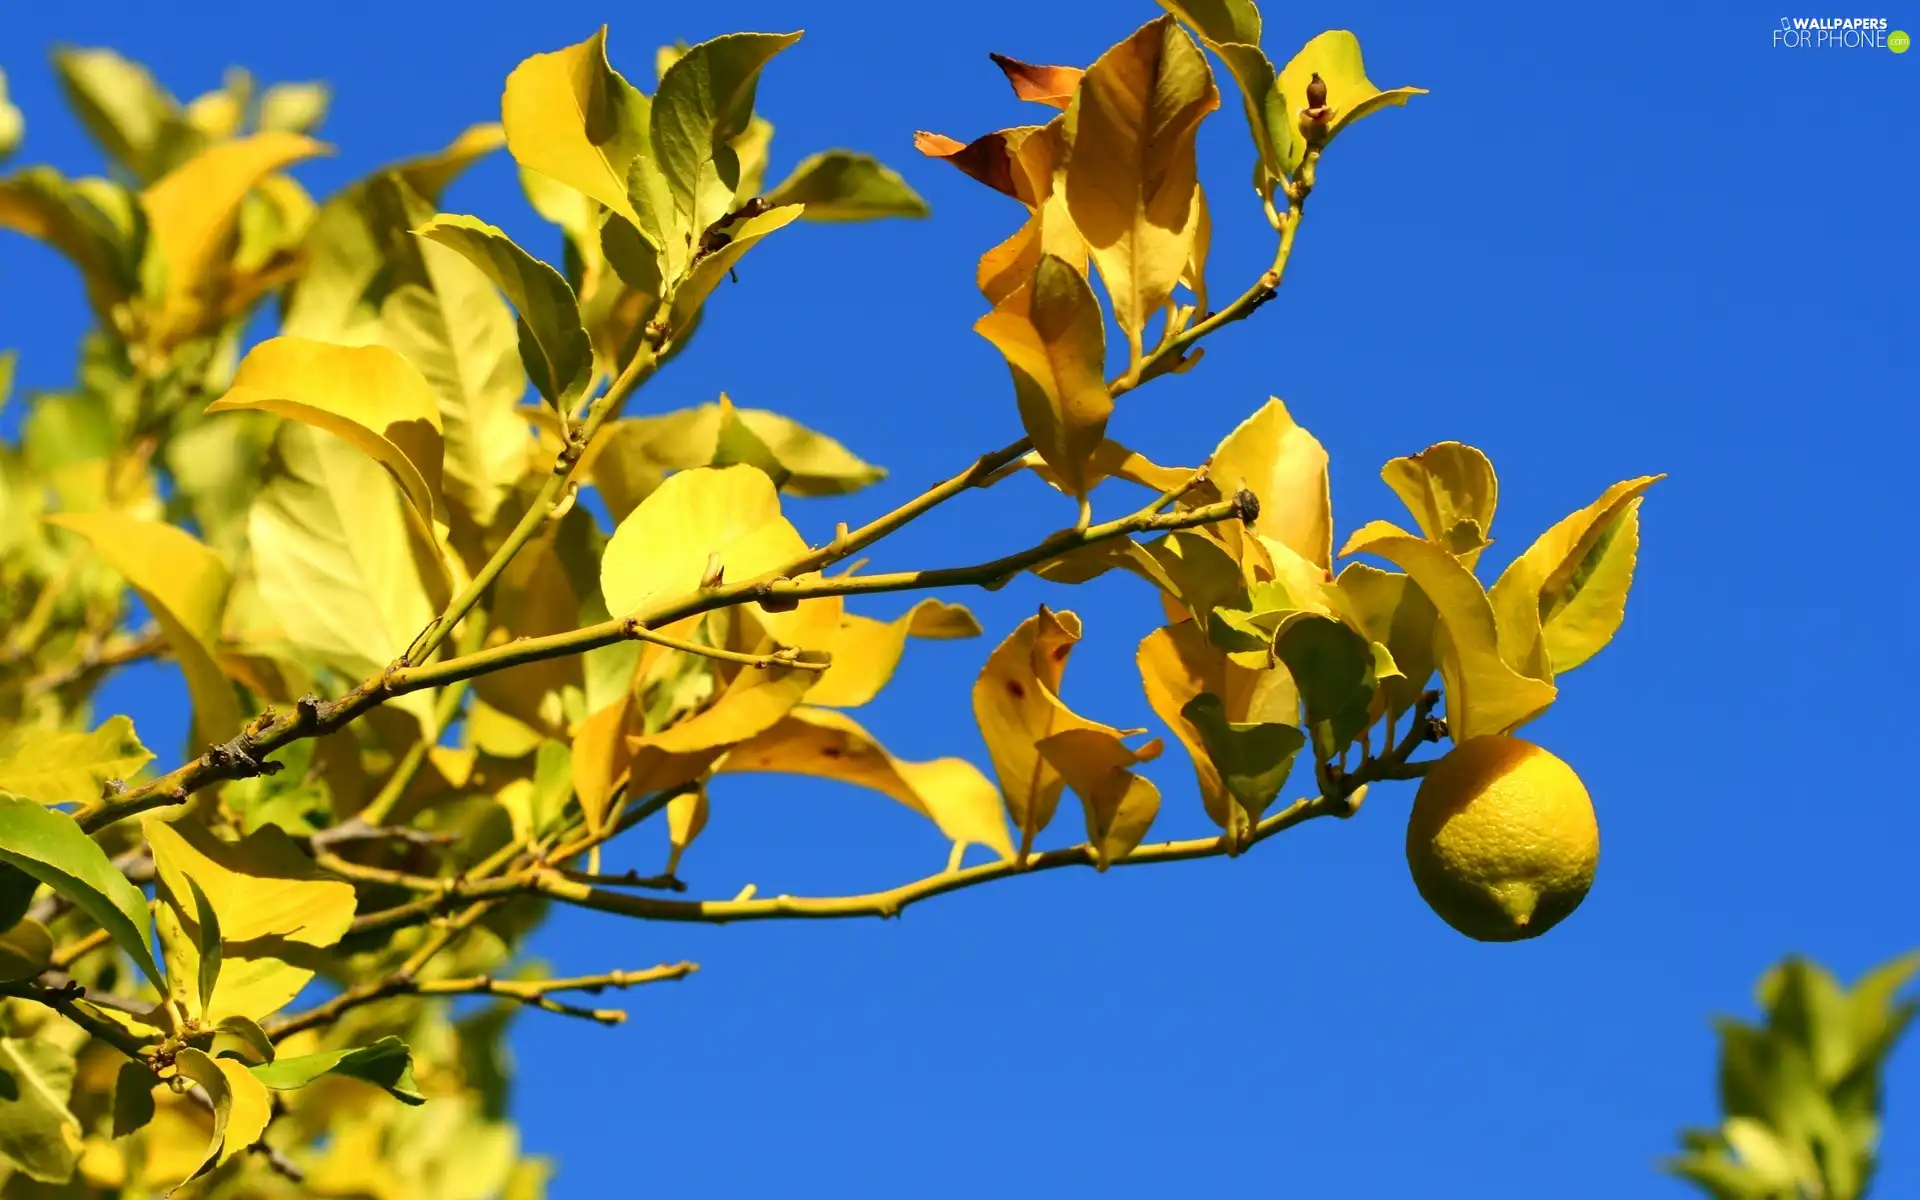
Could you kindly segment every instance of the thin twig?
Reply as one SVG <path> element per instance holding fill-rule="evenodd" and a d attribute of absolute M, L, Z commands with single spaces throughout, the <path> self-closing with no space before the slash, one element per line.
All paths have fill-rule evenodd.
<path fill-rule="evenodd" d="M 814 659 L 803 659 L 795 649 L 784 649 L 765 654 L 743 653 L 700 644 L 656 632 L 635 622 L 627 635 L 634 639 L 651 643 L 676 651 L 762 669 L 784 666 L 802 670 L 825 671 L 831 662 L 824 655 Z"/>

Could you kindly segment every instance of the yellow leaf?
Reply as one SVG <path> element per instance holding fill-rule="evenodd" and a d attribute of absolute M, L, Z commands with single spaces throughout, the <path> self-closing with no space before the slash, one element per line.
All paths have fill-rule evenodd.
<path fill-rule="evenodd" d="M 817 676 L 817 668 L 775 666 L 766 668 L 742 667 L 710 707 L 679 723 L 657 732 L 629 739 L 635 756 L 647 750 L 673 755 L 691 755 L 736 745 L 774 726 L 797 705 Z M 817 664 L 819 659 L 806 659 Z"/>
<path fill-rule="evenodd" d="M 193 1178 L 234 1158 L 260 1140 L 272 1116 L 272 1101 L 268 1090 L 243 1064 L 230 1058 L 213 1058 L 202 1051 L 188 1046 L 176 1052 L 175 1065 L 180 1074 L 204 1087 L 215 1109 L 211 1142 L 201 1163 L 188 1178 Z"/>
<path fill-rule="evenodd" d="M 100 798 L 104 780 L 126 780 L 154 757 L 140 742 L 128 716 L 113 716 L 92 732 L 15 729 L 0 739 L 0 789 L 45 804 L 88 804 Z"/>
<path fill-rule="evenodd" d="M 781 514 L 777 492 L 768 476 L 757 468 L 742 466 L 686 470 L 671 476 L 620 522 L 606 548 L 601 567 L 601 584 L 610 614 L 623 617 L 644 607 L 696 595 L 715 555 L 728 583 L 740 583 L 806 554 L 807 544 Z"/>
<path fill-rule="evenodd" d="M 294 337 L 275 337 L 259 344 L 242 361 L 227 392 L 207 407 L 209 413 L 248 410 L 264 411 L 312 425 L 343 439 L 385 466 L 424 521 L 447 519 L 441 488 L 443 444 L 439 403 L 431 386 L 405 357 L 382 346 L 346 347 Z"/>
<path fill-rule="evenodd" d="M 572 743 L 571 774 L 574 791 L 584 814 L 589 832 L 598 836 L 605 828 L 613 798 L 626 779 L 631 766 L 632 754 L 625 734 L 631 710 L 631 693 L 623 692 L 618 701 L 591 714 L 576 727 Z"/>
<path fill-rule="evenodd" d="M 343 441 L 303 424 L 285 423 L 276 436 L 267 479 L 249 510 L 250 562 L 264 611 L 279 623 L 279 636 L 301 651 L 358 678 L 379 672 L 393 662 L 446 602 L 445 563 L 406 514 L 410 510 L 381 466 Z M 392 703 L 428 721 L 432 703 L 430 693 L 422 691 L 398 698 Z"/>
<path fill-rule="evenodd" d="M 139 201 L 146 214 L 152 240 L 166 271 L 160 340 L 188 333 L 197 326 L 203 293 L 219 268 L 224 241 L 234 228 L 243 199 L 268 176 L 295 163 L 330 151 L 328 147 L 302 135 L 275 131 L 209 146 L 143 190 Z"/>
<path fill-rule="evenodd" d="M 1072 784 L 1086 807 L 1090 833 L 1100 845 L 1121 838 L 1130 825 L 1118 816 L 1120 809 L 1138 815 L 1145 793 L 1132 792 L 1107 776 L 1105 767 L 1125 756 L 1128 766 L 1159 754 L 1158 741 L 1134 752 L 1120 743 L 1121 731 L 1078 715 L 1058 697 L 1065 662 L 1081 633 L 1080 620 L 1071 612 L 1054 613 L 1043 605 L 1036 616 L 1025 620 L 990 656 L 973 688 L 973 709 L 1002 789 L 1008 813 L 1021 836 L 1020 854 L 1030 852 L 1034 838 L 1052 821 L 1063 785 Z M 1057 743 L 1058 756 L 1046 754 L 1041 743 L 1070 730 L 1094 736 Z"/>
<path fill-rule="evenodd" d="M 289 1003 L 312 978 L 320 957 L 313 952 L 336 944 L 349 928 L 357 905 L 353 886 L 327 877 L 280 828 L 265 825 L 238 842 L 222 842 L 190 816 L 173 823 L 148 815 L 141 826 L 153 851 L 160 903 L 157 919 L 174 999 L 190 1012 L 201 1010 L 195 986 L 199 962 L 192 884 L 198 884 L 218 915 L 223 951 L 217 982 L 203 1016 L 210 1024 L 233 1015 L 258 1021 Z"/>
<path fill-rule="evenodd" d="M 1544 645 L 1555 671 L 1568 671 L 1585 662 L 1611 639 L 1622 621 L 1638 543 L 1638 505 L 1640 497 L 1664 475 L 1633 478 L 1611 486 L 1597 501 L 1559 521 L 1512 563 L 1491 589 L 1497 608 L 1519 603 L 1517 594 L 1530 591 L 1536 595 Z"/>
<path fill-rule="evenodd" d="M 509 151 L 522 166 L 551 177 L 595 199 L 639 228 L 646 229 L 628 196 L 628 174 L 634 159 L 646 153 L 648 101 L 607 62 L 604 26 L 585 42 L 526 59 L 509 75 L 502 98 L 502 122 Z"/>
<path fill-rule="evenodd" d="M 1415 455 L 1393 459 L 1382 469 L 1382 477 L 1407 506 L 1425 537 L 1447 548 L 1471 568 L 1489 539 L 1498 496 L 1497 478 L 1486 454 L 1473 447 L 1452 441 L 1435 444 Z"/>
<path fill-rule="evenodd" d="M 706 827 L 710 807 L 707 790 L 704 785 L 676 796 L 668 803 L 666 812 L 670 849 L 665 871 L 668 876 L 676 874 L 680 860 L 684 852 Z"/>
<path fill-rule="evenodd" d="M 747 252 L 766 236 L 786 226 L 801 216 L 805 205 L 789 204 L 768 210 L 730 228 L 731 239 L 718 249 L 695 258 L 680 285 L 675 289 L 667 322 L 670 337 L 679 338 L 691 329 L 709 295 L 734 269 Z"/>
<path fill-rule="evenodd" d="M 1098 870 L 1131 853 L 1139 844 L 1157 816 L 1160 792 L 1150 780 L 1131 772 L 1129 768 L 1158 756 L 1162 744 L 1156 739 L 1136 750 L 1125 745 L 1116 731 L 1092 727 L 1068 729 L 1041 739 L 1036 748 L 1082 800 L 1089 843 L 1093 848 Z"/>
<path fill-rule="evenodd" d="M 943 639 L 977 637 L 982 631 L 970 610 L 929 597 L 889 623 L 854 614 L 843 614 L 837 636 L 830 642 L 831 666 L 805 695 L 808 704 L 831 707 L 855 707 L 871 702 L 890 678 L 903 655 L 908 636 Z"/>
<path fill-rule="evenodd" d="M 509 488 L 528 472 L 533 444 L 525 421 L 514 412 L 529 383 L 520 358 L 515 316 L 487 276 L 460 253 L 427 238 L 415 239 L 428 286 L 405 284 L 386 297 L 381 306 L 383 341 L 414 364 L 436 393 L 444 440 L 443 481 L 447 497 L 466 509 L 476 527 L 489 526 Z M 415 228 L 431 215 L 424 202 L 418 211 L 406 214 Z"/>
<path fill-rule="evenodd" d="M 1336 581 L 1358 626 L 1371 641 L 1385 646 L 1400 674 L 1383 677 L 1376 706 L 1390 705 L 1395 716 L 1413 706 L 1435 669 L 1437 613 L 1425 593 L 1405 574 L 1384 571 L 1368 564 L 1355 562 L 1343 567 Z"/>
<path fill-rule="evenodd" d="M 1056 770 L 1042 758 L 1034 744 L 1052 732 L 1064 706 L 1056 699 L 1066 659 L 1081 635 L 1080 619 L 1071 612 L 1054 613 L 1043 606 L 1035 617 L 1028 618 L 991 653 L 971 692 L 974 714 L 987 746 L 1010 816 L 1026 848 L 1053 818 L 1064 782 Z"/>
<path fill-rule="evenodd" d="M 516 639 L 560 634 L 591 622 L 597 588 L 597 563 L 602 541 L 590 515 L 577 508 L 558 521 L 550 522 L 510 561 L 500 577 L 489 616 L 486 645 L 497 646 Z M 583 717 L 586 659 L 579 655 L 533 661 L 478 677 L 474 682 L 475 696 L 530 727 L 553 737 L 562 736 L 570 718 Z"/>
<path fill-rule="evenodd" d="M 1366 77 L 1358 39 L 1347 30 L 1331 30 L 1314 37 L 1280 72 L 1278 83 L 1288 114 L 1297 118 L 1306 109 L 1308 88 L 1315 73 L 1319 75 L 1326 88 L 1325 143 L 1358 119 L 1389 106 L 1403 106 L 1412 95 L 1425 94 L 1426 88 L 1404 87 L 1382 92 Z M 1300 164 L 1306 148 L 1305 140 L 1295 138 L 1285 150 L 1285 162 L 1289 173 Z"/>
<path fill-rule="evenodd" d="M 1043 253 L 1028 284 L 1015 291 L 975 324 L 975 330 L 1001 350 L 1012 372 L 1022 422 L 1033 439 L 1038 453 L 1072 494 L 1082 497 L 1093 484 L 1090 462 L 1100 446 L 1113 405 L 1104 377 L 1105 350 L 1104 327 L 1099 306 L 1087 280 L 1067 261 Z"/>
<path fill-rule="evenodd" d="M 664 414 L 621 419 L 605 426 L 583 456 L 576 472 L 599 488 L 616 522 L 622 520 L 671 472 L 715 464 L 724 417 L 721 404 L 711 403 Z M 790 495 L 819 496 L 848 494 L 886 477 L 886 470 L 861 460 L 837 441 L 770 410 L 734 407 L 732 416 L 763 445 L 788 475 L 778 490 Z M 532 409 L 525 414 L 547 429 L 554 428 L 551 414 Z"/>
<path fill-rule="evenodd" d="M 216 656 L 222 617 L 232 579 L 226 566 L 212 550 L 175 525 L 138 520 L 116 513 L 62 514 L 48 520 L 85 537 L 97 553 L 122 574 L 153 615 L 184 673 L 194 712 L 195 740 L 210 745 L 222 743 L 238 732 L 242 716 L 231 684 L 222 672 Z"/>
<path fill-rule="evenodd" d="M 1354 534 L 1342 553 L 1374 553 L 1395 563 L 1420 587 L 1434 606 L 1445 635 L 1438 648 L 1438 662 L 1446 689 L 1448 730 L 1456 744 L 1482 734 L 1505 733 L 1543 713 L 1557 695 L 1553 684 L 1526 675 L 1501 656 L 1498 625 L 1491 600 L 1468 568 L 1444 548 L 1401 531 L 1386 522 L 1375 521 Z"/>
<path fill-rule="evenodd" d="M 1219 95 L 1204 55 L 1172 16 L 1162 16 L 1105 53 L 1085 73 L 1069 116 L 1071 152 L 1065 174 L 1065 202 L 1108 289 L 1116 322 L 1127 337 L 1134 364 L 1141 360 L 1143 328 L 1172 292 L 1187 264 L 1195 232 L 1191 214 L 1197 192 L 1195 138 L 1200 121 L 1219 106 Z"/>
<path fill-rule="evenodd" d="M 721 773 L 762 772 L 786 773 L 838 780 L 879 791 L 933 820 L 945 836 L 958 844 L 984 844 L 1005 860 L 1014 855 L 997 791 L 973 764 L 954 757 L 915 763 L 894 758 L 864 728 L 844 714 L 829 709 L 799 707 L 761 735 L 732 749 L 716 770 Z"/>
<path fill-rule="evenodd" d="M 481 122 L 469 126 L 442 150 L 404 160 L 384 168 L 375 174 L 395 173 L 399 175 L 414 192 L 431 202 L 435 202 L 448 184 L 475 162 L 507 144 L 502 125 L 492 122 Z"/>
<path fill-rule="evenodd" d="M 1142 640 L 1137 653 L 1137 663 L 1150 707 L 1186 749 L 1194 767 L 1202 800 L 1209 817 L 1223 829 L 1230 828 L 1232 801 L 1197 729 L 1181 712 L 1187 703 L 1204 692 L 1219 695 L 1224 689 L 1225 654 L 1207 642 L 1204 629 L 1192 621 L 1159 628 Z"/>
<path fill-rule="evenodd" d="M 1210 477 L 1225 497 L 1242 488 L 1252 492 L 1259 502 L 1259 516 L 1252 526 L 1263 540 L 1280 543 L 1324 572 L 1332 561 L 1332 523 L 1327 451 L 1308 431 L 1296 424 L 1280 399 L 1272 398 L 1224 439 L 1211 458 Z"/>
<path fill-rule="evenodd" d="M 1088 476 L 1097 480 L 1117 478 L 1159 493 L 1167 492 L 1196 477 L 1192 468 L 1162 466 L 1110 438 L 1101 441 L 1090 458 Z M 1020 462 L 1056 489 L 1067 492 L 1072 491 L 1037 453 L 1028 453 Z"/>
<path fill-rule="evenodd" d="M 389 229 L 390 215 L 380 212 L 374 201 L 376 189 L 388 176 L 398 176 L 399 184 L 430 210 L 448 184 L 468 167 L 503 144 L 502 130 L 494 123 L 471 126 L 442 150 L 389 165 L 329 197 L 321 206 L 304 239 L 305 268 L 287 299 L 280 334 L 308 337 L 338 344 L 364 345 L 381 340 L 376 303 L 383 298 L 379 280 L 396 248 Z"/>
<path fill-rule="evenodd" d="M 1226 719 L 1235 723 L 1295 725 L 1300 717 L 1298 693 L 1284 668 L 1254 670 L 1234 663 L 1228 655 L 1208 641 L 1204 627 L 1190 620 L 1155 630 L 1142 641 L 1135 657 L 1148 703 L 1186 749 L 1192 761 L 1207 815 L 1222 829 L 1234 828 L 1234 801 L 1213 762 L 1199 729 L 1184 714 L 1185 705 L 1204 692 L 1222 699 Z"/>

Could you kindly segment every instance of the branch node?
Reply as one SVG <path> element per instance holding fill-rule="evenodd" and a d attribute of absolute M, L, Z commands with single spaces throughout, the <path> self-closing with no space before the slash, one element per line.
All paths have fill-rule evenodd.
<path fill-rule="evenodd" d="M 322 719 L 320 698 L 310 692 L 298 698 L 295 702 L 295 730 L 300 733 L 308 733 L 318 728 Z"/>

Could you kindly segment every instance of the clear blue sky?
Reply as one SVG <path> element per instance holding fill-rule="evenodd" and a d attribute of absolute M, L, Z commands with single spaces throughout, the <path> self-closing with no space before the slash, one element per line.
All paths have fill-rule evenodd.
<path fill-rule="evenodd" d="M 1266 42 L 1276 60 L 1329 25 L 1359 33 L 1376 83 L 1427 85 L 1433 94 L 1361 124 L 1329 152 L 1283 296 L 1212 343 L 1199 370 L 1128 397 L 1113 432 L 1169 461 L 1194 461 L 1271 393 L 1331 448 L 1339 533 L 1399 511 L 1376 471 L 1387 458 L 1455 437 L 1487 450 L 1503 482 L 1492 566 L 1617 478 L 1670 472 L 1646 503 L 1639 576 L 1624 631 L 1530 733 L 1581 771 L 1598 804 L 1605 849 L 1596 888 L 1580 912 L 1538 943 L 1492 946 L 1464 941 L 1420 904 L 1401 857 L 1409 788 L 1378 789 L 1355 821 L 1301 827 L 1242 859 L 1110 873 L 1060 872 L 941 899 L 890 922 L 659 928 L 559 912 L 536 948 L 566 973 L 697 958 L 694 980 L 632 995 L 633 1021 L 616 1032 L 537 1014 L 518 1027 L 519 1112 L 529 1147 L 564 1160 L 555 1195 L 799 1196 L 1658 1197 L 1689 1194 L 1652 1170 L 1679 1125 L 1713 1115 L 1715 1011 L 1751 1012 L 1751 983 L 1782 952 L 1800 949 L 1850 975 L 1920 941 L 1920 841 L 1904 675 L 1915 584 L 1912 477 L 1920 54 L 1774 50 L 1779 11 L 1751 5 L 1461 6 L 1361 2 L 1272 8 Z M 756 251 L 691 350 L 640 397 L 659 410 L 731 395 L 828 429 L 895 474 L 867 495 L 793 506 L 805 532 L 891 505 L 1018 432 L 1004 364 L 976 334 L 972 260 L 1017 223 L 1015 206 L 910 149 L 916 127 L 963 137 L 1028 120 L 985 55 L 1082 64 L 1157 12 L 1151 4 L 986 0 L 960 6 L 743 0 L 724 5 L 286 5 L 89 2 L 9 5 L 1 63 L 30 124 L 22 159 L 91 170 L 95 160 L 57 104 L 44 51 L 53 40 L 112 45 L 153 64 L 177 94 L 206 90 L 236 61 L 269 80 L 326 77 L 339 93 L 324 132 L 341 154 L 298 172 L 319 192 L 496 114 L 501 80 L 521 57 L 576 41 L 607 20 L 616 64 L 644 80 L 657 43 L 741 29 L 808 29 L 763 83 L 778 176 L 803 153 L 838 144 L 883 154 L 934 204 L 931 223 L 798 227 Z M 752 779 L 725 783 L 685 872 L 698 894 L 860 892 L 937 870 L 945 848 L 930 827 L 886 800 L 852 788 Z M 1116 580 L 1073 592 L 1029 581 L 971 602 L 997 639 L 1041 600 L 1079 610 L 1091 631 L 1067 678 L 1067 697 L 1114 723 L 1151 724 L 1130 654 L 1158 611 L 1145 587 Z M 965 695 L 988 643 L 918 644 L 896 684 L 861 717 L 903 755 L 982 754 Z M 49 253 L 0 240 L 0 344 L 20 345 L 25 385 L 61 383 L 84 310 L 78 285 Z M 1058 502 L 1025 483 L 947 507 L 882 563 L 969 562 L 1019 547 L 1065 518 Z M 1269 232 L 1243 196 L 1250 154 L 1232 94 L 1203 134 L 1204 177 L 1215 199 L 1214 287 L 1234 292 L 1265 266 Z M 1892 1068 L 1881 1197 L 1920 1195 L 1920 1043 L 1910 1041 Z M 557 253 L 499 156 L 447 200 Z M 174 686 L 136 673 L 115 691 L 153 745 L 180 744 Z M 1189 768 L 1177 749 L 1153 769 L 1167 794 L 1159 834 L 1205 831 Z M 652 830 L 609 860 L 654 870 L 662 852 Z M 1880 13 L 1920 31 L 1920 7 Z"/>

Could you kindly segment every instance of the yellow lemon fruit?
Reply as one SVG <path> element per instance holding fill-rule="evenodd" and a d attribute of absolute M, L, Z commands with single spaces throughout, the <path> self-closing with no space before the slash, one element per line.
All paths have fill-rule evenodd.
<path fill-rule="evenodd" d="M 1538 936 L 1573 912 L 1592 885 L 1599 855 L 1599 834 L 1593 804 L 1581 779 L 1565 762 L 1535 744 L 1506 735 L 1482 735 L 1462 743 L 1432 765 L 1419 788 L 1408 825 L 1406 857 L 1421 897 L 1450 926 L 1479 941 L 1514 941 Z"/>

